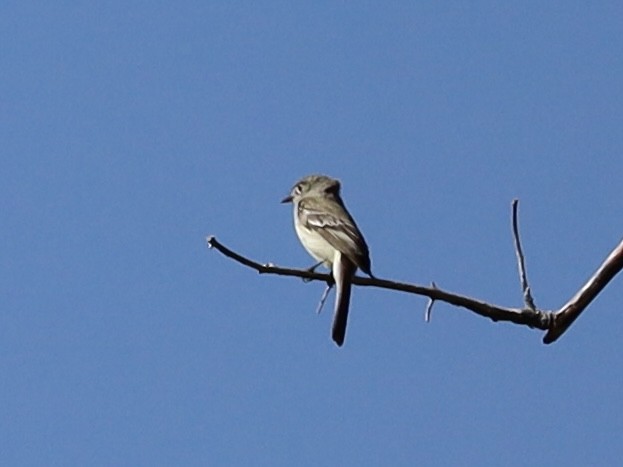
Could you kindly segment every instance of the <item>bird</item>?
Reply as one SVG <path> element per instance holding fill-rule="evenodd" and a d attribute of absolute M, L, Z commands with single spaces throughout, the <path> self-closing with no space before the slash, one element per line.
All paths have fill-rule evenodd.
<path fill-rule="evenodd" d="M 336 286 L 336 295 L 331 337 L 338 346 L 342 346 L 345 339 L 352 283 L 352 279 L 358 269 L 373 278 L 369 250 L 363 235 L 347 209 L 340 195 L 341 186 L 340 181 L 325 175 L 314 174 L 304 177 L 295 183 L 289 195 L 283 199 L 281 203 L 292 203 L 295 230 L 299 240 L 310 255 L 319 262 L 312 269 L 321 264 L 331 270 Z"/>

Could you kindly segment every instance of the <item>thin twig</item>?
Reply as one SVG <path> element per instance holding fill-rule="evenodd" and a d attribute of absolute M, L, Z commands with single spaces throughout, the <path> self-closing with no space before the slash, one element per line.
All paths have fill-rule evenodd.
<path fill-rule="evenodd" d="M 527 277 L 523 252 L 519 235 L 518 220 L 518 199 L 513 199 L 512 204 L 512 226 L 515 249 L 518 265 L 519 273 L 523 294 L 524 302 L 527 308 L 533 311 L 536 311 L 536 307 L 532 296 Z"/>
<path fill-rule="evenodd" d="M 321 297 L 317 310 L 317 314 L 320 314 L 330 291 L 333 285 L 334 284 L 327 284 L 327 285 Z"/>
<path fill-rule="evenodd" d="M 432 308 L 435 301 L 435 300 L 431 298 L 428 302 L 425 311 L 425 322 L 428 322 L 427 323 L 431 321 Z M 435 283 L 434 280 L 431 284 L 431 287 L 435 289 L 437 288 Z"/>

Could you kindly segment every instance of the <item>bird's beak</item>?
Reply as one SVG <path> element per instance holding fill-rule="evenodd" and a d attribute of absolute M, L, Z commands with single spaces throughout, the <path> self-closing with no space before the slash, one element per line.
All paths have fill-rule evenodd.
<path fill-rule="evenodd" d="M 292 202 L 293 197 L 290 195 L 287 196 L 281 200 L 281 203 L 288 203 Z"/>

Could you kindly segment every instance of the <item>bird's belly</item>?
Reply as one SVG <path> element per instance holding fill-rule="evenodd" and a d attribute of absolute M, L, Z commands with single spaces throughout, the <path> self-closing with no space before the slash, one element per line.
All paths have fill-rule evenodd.
<path fill-rule="evenodd" d="M 333 262 L 336 249 L 322 237 L 318 232 L 310 230 L 302 226 L 297 225 L 296 228 L 297 234 L 302 244 L 309 254 L 317 260 L 325 263 L 325 266 L 330 267 Z"/>

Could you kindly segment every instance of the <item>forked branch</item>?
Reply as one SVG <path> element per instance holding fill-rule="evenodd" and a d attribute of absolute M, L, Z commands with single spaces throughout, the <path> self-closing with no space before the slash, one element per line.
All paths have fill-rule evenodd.
<path fill-rule="evenodd" d="M 544 330 L 548 329 L 548 324 L 550 320 L 549 313 L 515 308 L 507 308 L 487 303 L 479 300 L 445 291 L 435 286 L 430 287 L 384 279 L 355 276 L 352 282 L 356 285 L 367 287 L 376 287 L 421 295 L 436 301 L 442 301 L 460 307 L 468 309 L 482 316 L 487 317 L 495 321 L 508 321 L 518 324 L 526 325 Z M 279 267 L 271 264 L 262 264 L 246 258 L 231 250 L 219 242 L 214 236 L 210 236 L 206 240 L 209 247 L 217 250 L 228 257 L 263 274 L 271 274 L 304 278 L 310 280 L 317 280 L 331 283 L 333 280 L 330 274 L 312 272 L 305 269 L 296 269 Z"/>
<path fill-rule="evenodd" d="M 513 200 L 512 225 L 520 278 L 524 297 L 525 306 L 521 308 L 504 307 L 473 298 L 442 290 L 433 283 L 431 287 L 379 278 L 372 278 L 357 276 L 353 277 L 353 284 L 366 287 L 376 287 L 424 296 L 430 298 L 425 317 L 430 318 L 430 309 L 434 301 L 440 301 L 464 308 L 495 321 L 506 321 L 547 331 L 542 341 L 547 344 L 557 340 L 610 281 L 623 267 L 623 239 L 617 246 L 583 287 L 564 305 L 557 311 L 538 310 L 535 305 L 530 291 L 519 234 L 517 218 L 517 200 Z M 319 273 L 305 269 L 284 268 L 270 264 L 262 264 L 245 257 L 224 246 L 213 235 L 206 239 L 208 247 L 215 249 L 227 257 L 255 270 L 261 274 L 271 274 L 303 278 L 307 280 L 316 280 L 332 284 L 334 279 L 327 273 Z"/>

